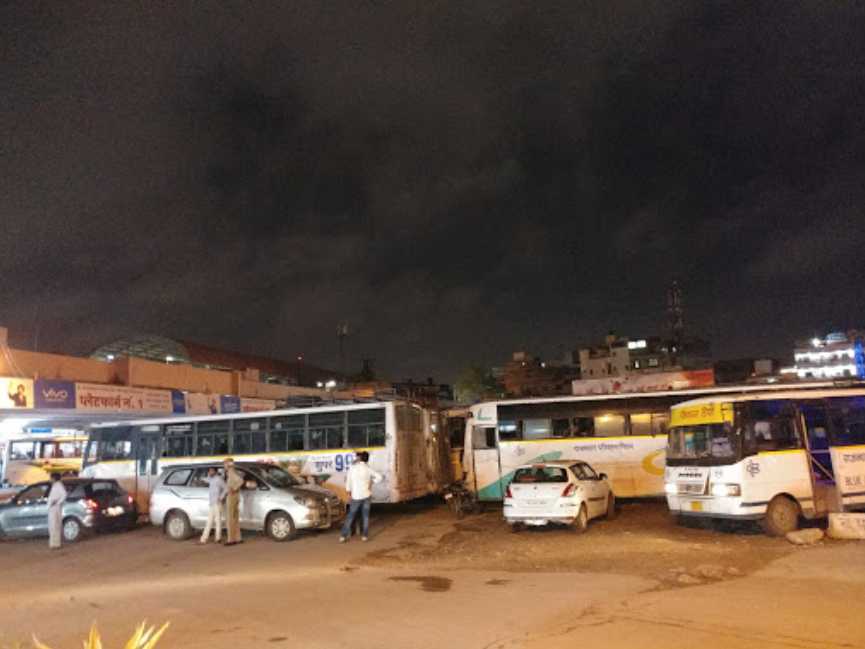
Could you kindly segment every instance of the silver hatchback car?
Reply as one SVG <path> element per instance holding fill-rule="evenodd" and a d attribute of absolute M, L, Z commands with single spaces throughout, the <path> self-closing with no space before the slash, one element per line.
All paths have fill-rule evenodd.
<path fill-rule="evenodd" d="M 274 541 L 285 541 L 294 537 L 298 529 L 327 529 L 339 522 L 345 515 L 345 507 L 335 494 L 319 486 L 303 483 L 282 468 L 271 463 L 235 463 L 235 468 L 244 480 L 240 504 L 240 528 L 246 530 L 263 531 Z M 149 515 L 152 524 L 162 527 L 164 532 L 172 539 L 183 540 L 192 536 L 194 530 L 205 528 L 209 507 L 207 472 L 211 467 L 222 468 L 221 462 L 170 466 L 163 471 L 151 494 Z"/>

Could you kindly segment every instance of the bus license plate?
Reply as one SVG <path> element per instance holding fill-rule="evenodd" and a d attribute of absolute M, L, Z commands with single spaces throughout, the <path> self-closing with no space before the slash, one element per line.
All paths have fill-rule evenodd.
<path fill-rule="evenodd" d="M 703 511 L 703 503 L 700 501 L 691 501 L 690 503 L 690 507 L 691 511 L 699 512 Z"/>

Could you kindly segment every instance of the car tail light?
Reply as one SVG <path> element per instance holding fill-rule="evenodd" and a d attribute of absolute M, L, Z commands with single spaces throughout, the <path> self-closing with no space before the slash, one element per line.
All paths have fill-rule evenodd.
<path fill-rule="evenodd" d="M 84 505 L 89 509 L 93 509 L 94 510 L 99 508 L 98 504 L 95 500 L 91 499 L 87 499 L 84 501 Z"/>
<path fill-rule="evenodd" d="M 133 497 L 130 495 L 127 496 L 127 501 L 129 505 L 132 505 L 134 501 Z"/>
<path fill-rule="evenodd" d="M 505 497 L 508 498 L 513 498 L 513 496 L 510 485 L 508 485 L 506 489 Z"/>
<path fill-rule="evenodd" d="M 561 495 L 561 497 L 566 497 L 570 496 L 574 494 L 576 490 L 576 485 L 572 483 L 566 486 Z"/>

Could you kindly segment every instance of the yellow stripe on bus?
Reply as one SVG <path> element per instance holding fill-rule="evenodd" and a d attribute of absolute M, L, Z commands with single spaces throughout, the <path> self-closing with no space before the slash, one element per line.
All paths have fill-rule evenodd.
<path fill-rule="evenodd" d="M 758 454 L 759 456 L 768 455 L 775 455 L 805 453 L 805 449 L 785 449 L 787 450 L 763 451 L 759 451 Z"/>
<path fill-rule="evenodd" d="M 665 438 L 665 435 L 632 435 L 630 436 L 591 437 L 564 437 L 524 440 L 499 440 L 499 444 L 545 443 L 554 442 L 596 442 L 600 440 L 624 440 Z"/>
<path fill-rule="evenodd" d="M 273 453 L 226 454 L 215 456 L 177 456 L 159 457 L 159 461 L 174 461 L 181 462 L 223 460 L 228 457 L 235 458 L 251 457 L 276 456 L 314 455 L 327 454 L 337 454 L 346 452 L 367 451 L 373 451 L 386 448 L 386 446 L 378 446 L 376 447 L 353 447 L 349 449 L 327 449 L 303 451 L 289 451 Z M 124 460 L 100 460 L 91 464 L 110 464 L 135 463 L 139 461 L 138 459 L 126 459 Z"/>

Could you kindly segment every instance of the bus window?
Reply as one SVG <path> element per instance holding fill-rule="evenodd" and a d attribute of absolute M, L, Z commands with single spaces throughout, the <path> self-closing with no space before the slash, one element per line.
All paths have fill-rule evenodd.
<path fill-rule="evenodd" d="M 10 444 L 10 450 L 9 454 L 10 460 L 31 460 L 35 458 L 35 442 L 31 441 L 15 441 Z"/>
<path fill-rule="evenodd" d="M 172 424 L 165 426 L 164 431 L 163 450 L 162 455 L 165 457 L 188 457 L 193 455 L 193 424 Z"/>
<path fill-rule="evenodd" d="M 830 399 L 831 443 L 838 446 L 865 445 L 865 397 L 850 397 L 848 398 L 836 398 Z"/>
<path fill-rule="evenodd" d="M 633 436 L 648 436 L 652 435 L 652 415 L 647 413 L 645 414 L 630 414 L 630 434 Z"/>
<path fill-rule="evenodd" d="M 373 409 L 371 410 L 357 410 L 348 412 L 348 446 L 352 448 L 360 448 L 370 446 L 384 446 L 385 409 Z"/>
<path fill-rule="evenodd" d="M 237 419 L 234 422 L 233 440 L 232 453 L 237 454 L 262 453 L 266 451 L 266 439 L 267 419 L 263 418 Z"/>
<path fill-rule="evenodd" d="M 496 447 L 496 429 L 493 427 L 474 426 L 472 430 L 472 446 L 474 450 L 487 449 L 492 449 Z"/>
<path fill-rule="evenodd" d="M 625 417 L 622 415 L 607 414 L 599 416 L 594 419 L 596 437 L 606 437 L 621 436 L 625 435 Z"/>
<path fill-rule="evenodd" d="M 309 415 L 309 446 L 310 450 L 344 448 L 345 412 L 328 412 L 326 413 L 315 413 Z"/>
<path fill-rule="evenodd" d="M 275 452 L 292 451 L 302 451 L 305 447 L 304 443 L 305 425 L 305 415 L 290 415 L 292 416 L 275 417 L 271 418 L 271 427 L 270 450 Z"/>
<path fill-rule="evenodd" d="M 575 434 L 578 437 L 594 437 L 595 433 L 594 418 L 590 417 L 574 417 L 573 422 Z"/>
<path fill-rule="evenodd" d="M 556 418 L 552 419 L 552 437 L 557 438 L 567 438 L 572 437 L 571 423 L 570 418 L 565 417 L 563 418 Z"/>
<path fill-rule="evenodd" d="M 228 444 L 231 425 L 231 420 L 200 421 L 197 425 L 197 443 L 195 455 L 200 456 L 227 455 L 229 452 Z"/>
<path fill-rule="evenodd" d="M 447 418 L 447 428 L 450 448 L 454 450 L 464 448 L 465 430 L 466 419 L 462 417 Z"/>
<path fill-rule="evenodd" d="M 525 419 L 523 422 L 523 439 L 531 440 L 546 439 L 552 437 L 551 419 L 546 418 L 542 419 Z"/>
<path fill-rule="evenodd" d="M 506 441 L 513 441 L 523 439 L 523 421 L 501 421 L 498 426 L 499 432 L 499 439 Z"/>
<path fill-rule="evenodd" d="M 744 454 L 751 454 L 768 451 L 795 449 L 802 447 L 796 428 L 793 410 L 786 401 L 763 401 L 750 404 L 748 409 L 744 428 L 743 447 Z"/>
<path fill-rule="evenodd" d="M 99 443 L 99 460 L 127 460 L 133 458 L 132 443 L 130 440 L 101 440 Z"/>

